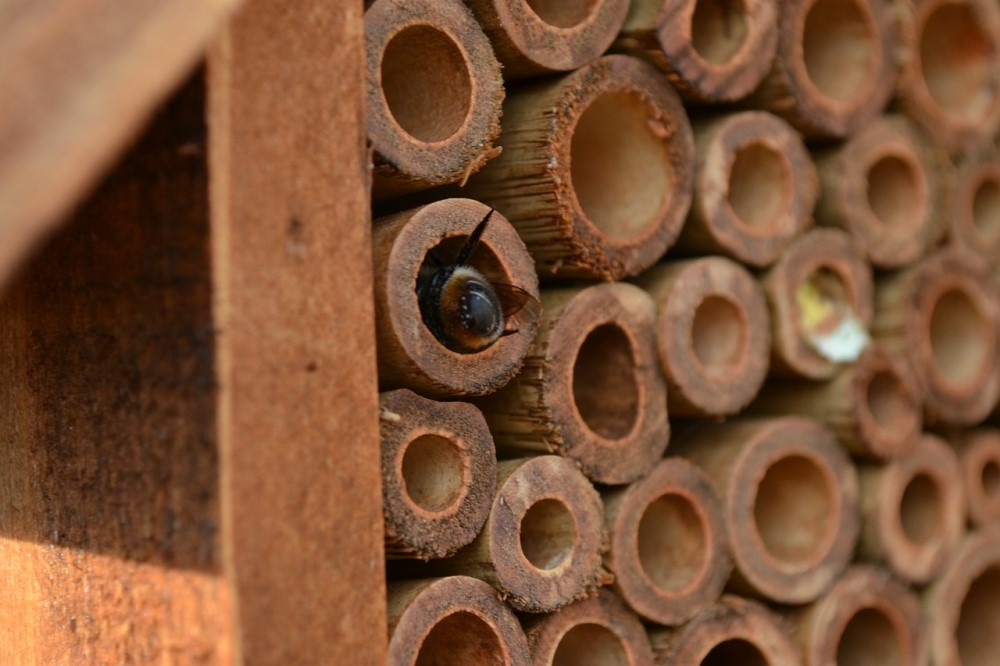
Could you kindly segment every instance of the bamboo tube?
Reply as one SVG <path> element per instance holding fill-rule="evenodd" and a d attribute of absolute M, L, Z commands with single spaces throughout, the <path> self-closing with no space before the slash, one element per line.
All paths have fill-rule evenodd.
<path fill-rule="evenodd" d="M 732 569 L 721 503 L 713 488 L 697 467 L 682 458 L 671 457 L 662 461 L 646 476 L 623 489 L 609 490 L 604 494 L 606 519 L 611 541 L 606 563 L 615 577 L 615 589 L 631 608 L 648 620 L 662 624 L 677 625 L 687 621 L 718 600 Z"/>
<path fill-rule="evenodd" d="M 1000 296 L 989 278 L 988 268 L 975 255 L 957 248 L 948 248 L 931 255 L 912 268 L 896 274 L 884 276 L 879 282 L 876 293 L 876 315 L 872 329 L 876 339 L 888 349 L 905 355 L 924 393 L 926 422 L 971 425 L 987 416 L 1000 395 L 1000 339 Z"/>
<path fill-rule="evenodd" d="M 961 486 L 964 490 L 969 520 L 975 525 L 982 527 L 1000 523 L 1000 431 L 993 429 L 978 429 L 969 432 L 957 433 L 949 437 L 957 452 L 961 477 Z"/>
<path fill-rule="evenodd" d="M 646 58 L 658 66 L 686 99 L 701 102 L 731 102 L 742 98 L 752 91 L 769 71 L 777 45 L 777 8 L 774 0 L 685 0 L 681 2 L 667 2 L 663 0 L 633 0 L 615 48 Z"/>
<path fill-rule="evenodd" d="M 856 237 L 873 264 L 884 269 L 897 268 L 910 263 L 922 256 L 937 242 L 942 233 L 947 199 L 946 175 L 947 161 L 930 144 L 927 138 L 908 121 L 898 115 L 879 118 L 862 128 L 844 143 L 818 154 L 815 159 L 822 186 L 816 216 L 817 222 L 842 228 Z"/>
<path fill-rule="evenodd" d="M 790 636 L 789 629 L 781 619 L 761 604 L 734 595 L 724 595 L 718 602 L 680 628 L 650 628 L 649 633 L 657 664 L 663 665 L 742 666 L 796 666 L 803 663 L 801 653 Z"/>
<path fill-rule="evenodd" d="M 524 623 L 534 666 L 653 666 L 653 656 L 645 630 L 642 624 L 615 595 L 602 588 L 596 595 L 565 607 L 551 614 L 526 619 Z"/>
<path fill-rule="evenodd" d="M 846 233 L 836 229 L 815 229 L 796 239 L 764 277 L 763 282 L 771 310 L 772 334 L 772 372 L 785 375 L 792 374 L 814 379 L 831 379 L 844 363 L 854 362 L 867 343 L 867 333 L 873 317 L 873 289 L 871 268 L 865 260 L 857 243 Z"/>
<path fill-rule="evenodd" d="M 540 456 L 535 458 L 501 461 L 498 465 L 497 492 L 486 524 L 474 541 L 451 558 L 412 566 L 406 573 L 442 573 L 471 575 L 489 582 L 515 610 L 533 613 L 552 611 L 591 594 L 599 586 L 609 581 L 602 565 L 602 555 L 607 547 L 607 534 L 604 526 L 603 505 L 595 489 L 570 460 L 557 456 Z"/>
<path fill-rule="evenodd" d="M 492 504 L 496 474 L 496 457 L 492 438 L 482 414 L 473 405 L 457 402 L 442 403 L 423 398 L 405 389 L 380 394 L 380 418 L 383 508 L 385 527 L 385 552 L 387 558 L 412 557 L 423 559 L 446 557 L 472 541 L 483 526 Z"/>
<path fill-rule="evenodd" d="M 776 419 L 740 421 L 718 426 L 705 426 L 675 443 L 674 454 L 689 458 L 705 472 L 722 499 L 727 531 L 735 567 L 730 583 L 731 590 L 765 597 L 780 603 L 806 603 L 822 594 L 851 559 L 858 531 L 858 485 L 854 468 L 830 432 L 812 420 L 800 417 L 785 417 Z"/>
<path fill-rule="evenodd" d="M 777 26 L 778 44 L 772 70 L 759 87 L 748 99 L 749 104 L 779 114 L 810 137 L 846 137 L 874 118 L 887 103 L 896 84 L 897 70 L 896 57 L 897 41 L 890 4 L 875 0 L 786 0 L 781 3 Z"/>
<path fill-rule="evenodd" d="M 598 58 L 611 44 L 624 20 L 628 7 L 628 0 L 468 0 L 468 4 L 490 38 L 498 58 L 503 65 L 504 79 L 511 80 L 553 72 L 574 70 Z"/>
<path fill-rule="evenodd" d="M 751 274 L 737 264 L 721 257 L 707 258 L 660 264 L 645 272 L 639 279 L 639 284 L 649 292 L 657 304 L 656 337 L 660 363 L 667 380 L 670 410 L 674 415 L 693 416 L 722 416 L 738 412 L 752 400 L 763 382 L 769 365 L 770 340 L 767 304 L 762 290 Z"/>
<path fill-rule="evenodd" d="M 992 140 L 1000 124 L 1000 12 L 993 0 L 912 0 L 900 14 L 906 18 L 907 57 L 903 59 L 897 94 L 904 111 L 921 125 L 952 153 L 958 153 Z"/>
<path fill-rule="evenodd" d="M 460 353 L 445 347 L 423 323 L 416 287 L 422 267 L 436 254 L 450 262 L 489 209 L 478 202 L 462 199 L 449 199 L 375 220 L 373 232 L 376 325 L 379 381 L 382 389 L 408 387 L 432 395 L 480 395 L 497 389 L 517 373 L 533 339 L 537 322 L 530 318 L 517 321 L 518 333 L 501 337 L 493 345 L 474 353 Z M 537 298 L 538 288 L 530 257 L 515 231 L 498 212 L 494 212 L 469 263 L 491 282 L 516 286 Z"/>
<path fill-rule="evenodd" d="M 817 419 L 833 431 L 841 442 L 852 454 L 866 458 L 891 459 L 906 455 L 912 450 L 920 436 L 922 426 L 921 395 L 912 374 L 900 358 L 887 352 L 877 344 L 871 344 L 857 362 L 841 371 L 834 379 L 824 382 L 786 378 L 778 378 L 766 384 L 757 399 L 748 409 L 749 413 L 761 415 L 799 414 Z"/>
<path fill-rule="evenodd" d="M 764 267 L 774 262 L 792 240 L 811 224 L 811 215 L 818 193 L 818 182 L 813 164 L 798 134 L 784 121 L 766 112 L 746 111 L 696 123 L 694 127 L 697 162 L 693 205 L 677 244 L 680 251 L 702 254 L 721 253 L 755 267 Z"/>
<path fill-rule="evenodd" d="M 666 385 L 658 365 L 654 327 L 655 305 L 647 294 L 632 284 L 601 284 L 581 289 L 553 289 L 542 292 L 543 314 L 534 348 L 526 360 L 524 369 L 506 388 L 480 402 L 500 453 L 558 453 L 573 459 L 590 479 L 600 483 L 616 484 L 629 483 L 643 474 L 662 456 L 669 439 L 670 427 L 667 418 Z"/>
<path fill-rule="evenodd" d="M 842 665 L 847 666 L 923 666 L 927 661 L 926 628 L 918 601 L 914 593 L 886 572 L 875 567 L 856 565 L 847 570 L 822 598 L 805 608 L 789 613 L 797 625 L 796 636 L 803 650 L 806 666 Z"/>
<path fill-rule="evenodd" d="M 654 66 L 626 55 L 609 55 L 564 77 L 541 81 L 511 94 L 503 108 L 502 155 L 469 180 L 467 192 L 503 211 L 528 245 L 540 274 L 612 280 L 635 274 L 656 262 L 677 238 L 691 200 L 693 141 L 688 119 L 677 95 Z"/>
<path fill-rule="evenodd" d="M 459 0 L 409 0 L 405 3 L 377 0 L 368 7 L 364 17 L 367 70 L 367 137 L 373 151 L 373 196 L 377 200 L 465 179 L 498 153 L 493 144 L 499 134 L 501 109 L 504 95 L 500 66 L 487 38 L 469 9 Z"/>
<path fill-rule="evenodd" d="M 952 239 L 966 249 L 978 253 L 984 261 L 996 263 L 1000 258 L 1000 154 L 995 147 L 977 151 L 959 164 L 956 170 L 949 231 Z"/>
<path fill-rule="evenodd" d="M 413 664 L 494 664 L 508 666 L 527 666 L 531 660 L 525 636 L 516 618 L 498 597 L 496 591 L 483 581 L 463 576 L 453 576 L 437 579 L 390 583 L 388 590 L 389 645 L 387 663 L 392 666 L 409 666 Z"/>
<path fill-rule="evenodd" d="M 947 564 L 940 577 L 933 582 L 924 594 L 924 606 L 929 618 L 929 641 L 931 661 L 934 665 L 992 666 L 1000 653 L 1000 551 L 1000 531 L 996 527 L 967 535 Z"/>
<path fill-rule="evenodd" d="M 867 561 L 885 561 L 896 574 L 909 582 L 924 583 L 937 574 L 961 537 L 965 522 L 965 506 L 957 457 L 947 444 L 936 436 L 925 434 L 909 454 L 883 465 L 864 465 L 859 468 L 862 515 L 862 527 L 858 550 L 858 557 Z"/>

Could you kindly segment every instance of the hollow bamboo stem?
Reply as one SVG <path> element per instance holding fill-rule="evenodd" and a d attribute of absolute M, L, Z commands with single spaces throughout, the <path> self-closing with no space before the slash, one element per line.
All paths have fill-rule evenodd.
<path fill-rule="evenodd" d="M 506 388 L 480 402 L 500 452 L 510 454 L 557 452 L 574 460 L 588 477 L 599 483 L 619 484 L 631 482 L 646 472 L 664 453 L 670 434 L 666 408 L 666 386 L 658 364 L 654 326 L 655 306 L 649 296 L 635 285 L 618 283 L 597 285 L 581 289 L 554 289 L 542 291 L 542 318 L 533 350 L 526 360 L 524 369 Z"/>
<path fill-rule="evenodd" d="M 968 432 L 958 433 L 948 438 L 957 451 L 961 475 L 961 487 L 964 489 L 969 520 L 975 525 L 982 527 L 1000 523 L 1000 431 L 993 429 L 978 429 Z"/>
<path fill-rule="evenodd" d="M 528 245 L 540 274 L 547 276 L 617 279 L 637 273 L 654 263 L 675 242 L 691 202 L 693 142 L 690 126 L 678 96 L 653 66 L 633 57 L 610 54 L 564 77 L 541 81 L 511 94 L 504 106 L 502 144 L 504 153 L 468 181 L 467 192 L 504 212 Z"/>
<path fill-rule="evenodd" d="M 956 169 L 949 230 L 952 239 L 966 249 L 976 253 L 986 262 L 996 262 L 1000 255 L 1000 153 L 994 148 L 985 148 L 975 152 L 959 163 Z"/>

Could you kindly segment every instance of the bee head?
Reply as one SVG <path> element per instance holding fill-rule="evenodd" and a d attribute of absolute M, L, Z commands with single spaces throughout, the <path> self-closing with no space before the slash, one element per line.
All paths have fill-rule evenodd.
<path fill-rule="evenodd" d="M 488 280 L 474 268 L 461 266 L 455 269 L 442 287 L 438 305 L 441 326 L 446 339 L 444 343 L 455 351 L 472 352 L 481 350 L 491 345 L 501 336 L 504 328 L 504 319 L 502 305 L 496 292 Z"/>

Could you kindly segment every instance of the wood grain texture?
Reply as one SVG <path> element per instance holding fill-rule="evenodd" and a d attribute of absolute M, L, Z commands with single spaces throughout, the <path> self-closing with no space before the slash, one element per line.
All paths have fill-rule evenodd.
<path fill-rule="evenodd" d="M 226 569 L 233 583 L 242 643 L 237 658 L 253 664 L 384 664 L 386 625 L 372 273 L 363 110 L 362 4 L 345 0 L 251 0 L 209 55 L 214 319 L 218 327 L 219 418 Z"/>
<path fill-rule="evenodd" d="M 209 40 L 240 0 L 9 0 L 0 5 L 0 99 L 4 100 L 0 121 L 0 285 L 7 281 L 16 265 L 101 176 L 128 141 L 136 135 L 157 103 L 191 70 Z"/>

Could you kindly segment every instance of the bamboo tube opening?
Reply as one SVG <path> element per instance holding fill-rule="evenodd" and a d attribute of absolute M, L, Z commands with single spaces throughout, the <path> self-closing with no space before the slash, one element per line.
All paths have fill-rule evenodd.
<path fill-rule="evenodd" d="M 806 284 L 814 292 L 817 300 L 825 314 L 821 317 L 811 318 L 802 311 L 802 303 L 797 299 L 796 304 L 799 310 L 798 322 L 807 336 L 820 335 L 834 331 L 845 319 L 855 316 L 852 303 L 848 278 L 842 273 L 840 267 L 832 264 L 821 265 L 806 275 L 798 289 L 802 289 Z"/>
<path fill-rule="evenodd" d="M 990 666 L 995 663 L 1000 649 L 1000 631 L 998 631 L 998 618 L 1000 618 L 1000 567 L 994 566 L 987 569 L 972 581 L 961 605 L 960 615 L 955 633 L 962 666 Z"/>
<path fill-rule="evenodd" d="M 1000 183 L 994 178 L 987 178 L 980 183 L 974 192 L 972 211 L 973 222 L 977 230 L 991 243 L 995 243 L 997 238 L 1000 234 Z"/>
<path fill-rule="evenodd" d="M 526 559 L 536 568 L 546 570 L 554 569 L 570 558 L 577 540 L 577 534 L 574 519 L 567 506 L 559 500 L 551 499 L 544 499 L 531 505 L 521 519 L 519 530 L 520 547 Z"/>
<path fill-rule="evenodd" d="M 945 519 L 943 511 L 943 499 L 938 480 L 927 474 L 917 474 L 907 484 L 900 499 L 899 517 L 904 536 L 919 547 L 942 539 L 945 531 Z"/>
<path fill-rule="evenodd" d="M 460 47 L 447 33 L 427 25 L 416 25 L 405 28 L 392 37 L 383 51 L 380 71 L 382 90 L 392 116 L 400 126 L 416 140 L 427 143 L 445 140 L 455 134 L 463 126 L 472 105 L 472 83 L 467 62 Z"/>
<path fill-rule="evenodd" d="M 608 92 L 595 98 L 581 114 L 572 135 L 570 150 L 570 176 L 575 197 L 587 219 L 610 238 L 618 240 L 630 239 L 642 234 L 659 222 L 668 204 L 674 177 L 667 145 L 651 126 L 650 106 L 645 101 L 632 93 Z"/>
<path fill-rule="evenodd" d="M 551 662 L 552 666 L 629 666 L 631 662 L 620 637 L 608 628 L 596 623 L 577 624 L 564 634 L 559 643 Z"/>
<path fill-rule="evenodd" d="M 423 641 L 415 662 L 415 666 L 442 666 L 446 664 L 504 664 L 503 651 L 500 639 L 493 628 L 483 619 L 469 611 L 460 611 L 447 616 L 434 625 Z"/>
<path fill-rule="evenodd" d="M 739 664 L 743 666 L 778 666 L 775 664 L 771 664 L 767 658 L 755 644 L 748 640 L 739 637 L 723 641 L 712 648 L 709 652 L 700 662 L 700 666 L 730 666 L 734 664 Z"/>
<path fill-rule="evenodd" d="M 763 236 L 787 232 L 785 228 L 795 222 L 788 212 L 793 198 L 793 180 L 788 157 L 767 143 L 753 142 L 739 147 L 735 152 L 729 175 L 728 201 L 739 221 L 746 225 L 752 231 Z"/>
<path fill-rule="evenodd" d="M 854 614 L 843 631 L 837 646 L 836 666 L 903 666 L 903 648 L 900 643 L 901 637 L 898 629 L 884 612 L 876 608 L 863 608 Z"/>
<path fill-rule="evenodd" d="M 702 580 L 709 562 L 709 549 L 706 533 L 708 528 L 704 518 L 690 499 L 679 494 L 670 493 L 662 496 L 649 504 L 643 512 L 639 524 L 637 538 L 639 559 L 644 573 L 657 587 L 670 592 L 678 592 L 689 588 Z"/>
<path fill-rule="evenodd" d="M 725 64 L 740 50 L 747 38 L 748 33 L 747 8 L 745 0 L 696 0 L 693 14 L 691 18 L 691 45 L 702 58 L 712 64 Z"/>
<path fill-rule="evenodd" d="M 981 476 L 981 485 L 985 496 L 994 501 L 1000 498 L 1000 461 L 993 459 L 985 462 L 982 467 Z"/>
<path fill-rule="evenodd" d="M 457 504 L 467 485 L 467 468 L 463 460 L 462 452 L 454 442 L 442 436 L 428 434 L 419 436 L 407 445 L 402 460 L 402 475 L 406 494 L 416 505 L 428 512 L 443 512 Z"/>
<path fill-rule="evenodd" d="M 727 376 L 742 368 L 746 362 L 749 344 L 749 323 L 747 315 L 740 304 L 726 297 L 713 295 L 702 301 L 696 308 L 692 325 L 691 337 L 696 357 L 708 373 L 715 376 Z"/>
<path fill-rule="evenodd" d="M 880 370 L 870 377 L 865 395 L 865 404 L 876 425 L 888 436 L 895 432 L 910 430 L 910 425 L 919 406 L 899 375 L 894 371 Z"/>
<path fill-rule="evenodd" d="M 818 90 L 827 97 L 840 102 L 847 102 L 858 98 L 871 87 L 876 71 L 874 65 L 877 49 L 877 37 L 871 23 L 871 19 L 856 0 L 819 0 L 811 6 L 806 17 L 802 39 L 803 58 L 809 78 Z"/>
<path fill-rule="evenodd" d="M 867 175 L 867 198 L 869 206 L 878 221 L 889 227 L 904 226 L 912 226 L 924 216 L 928 202 L 928 193 L 922 182 L 920 167 L 912 162 L 912 156 L 888 154 L 882 157 L 869 168 Z"/>
<path fill-rule="evenodd" d="M 948 383 L 960 386 L 969 383 L 978 387 L 978 378 L 991 369 L 992 364 L 987 361 L 993 351 L 995 334 L 990 322 L 980 309 L 977 303 L 963 288 L 953 288 L 945 291 L 932 303 L 929 331 L 929 339 L 935 371 Z"/>
<path fill-rule="evenodd" d="M 598 0 L 525 0 L 529 8 L 543 21 L 553 26 L 566 29 L 575 27 L 590 18 L 599 4 Z"/>
<path fill-rule="evenodd" d="M 619 440 L 629 435 L 638 421 L 640 400 L 634 351 L 629 337 L 622 328 L 615 324 L 609 323 L 598 326 L 589 333 L 579 348 L 573 368 L 572 393 L 576 408 L 588 428 L 600 436 L 610 440 Z"/>
<path fill-rule="evenodd" d="M 827 517 L 836 514 L 836 489 L 832 487 L 828 476 L 814 460 L 800 455 L 788 455 L 780 458 L 768 467 L 758 486 L 753 512 L 756 528 L 768 553 L 773 557 L 792 566 L 808 566 L 826 555 L 836 535 L 838 525 Z"/>
<path fill-rule="evenodd" d="M 995 103 L 997 76 L 994 70 L 995 54 L 998 45 L 988 31 L 982 28 L 980 21 L 972 7 L 956 2 L 943 2 L 924 19 L 919 46 L 921 69 L 927 89 L 934 101 L 950 115 L 968 122 L 975 122 L 984 118 Z"/>

